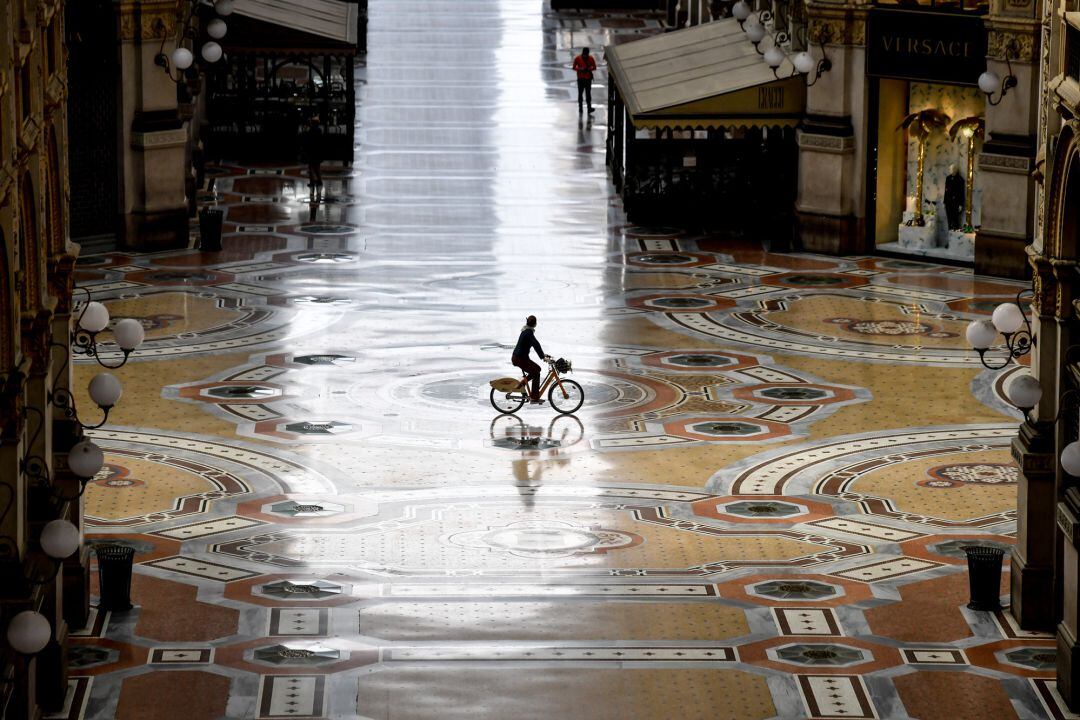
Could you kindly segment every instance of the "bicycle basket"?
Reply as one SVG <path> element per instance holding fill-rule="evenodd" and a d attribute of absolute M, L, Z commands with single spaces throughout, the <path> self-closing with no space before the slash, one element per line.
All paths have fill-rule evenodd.
<path fill-rule="evenodd" d="M 571 362 L 562 358 L 558 358 L 555 363 L 555 367 L 558 372 L 563 373 L 572 372 L 572 367 Z"/>

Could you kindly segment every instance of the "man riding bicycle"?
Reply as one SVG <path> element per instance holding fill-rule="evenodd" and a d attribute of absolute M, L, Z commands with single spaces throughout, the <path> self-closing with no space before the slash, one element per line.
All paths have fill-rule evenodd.
<path fill-rule="evenodd" d="M 535 330 L 537 323 L 537 319 L 533 314 L 526 318 L 526 325 L 522 328 L 516 345 L 513 351 L 511 360 L 513 365 L 520 368 L 528 377 L 531 382 L 530 402 L 534 404 L 539 404 L 543 402 L 539 395 L 539 387 L 541 367 L 529 357 L 530 349 L 534 349 L 542 360 L 546 358 L 541 346 L 535 336 Z"/>

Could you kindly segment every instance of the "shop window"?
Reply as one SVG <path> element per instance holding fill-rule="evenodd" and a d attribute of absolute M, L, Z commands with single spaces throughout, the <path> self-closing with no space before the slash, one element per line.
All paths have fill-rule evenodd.
<path fill-rule="evenodd" d="M 1065 71 L 1067 76 L 1080 81 L 1080 31 L 1070 25 L 1066 31 L 1066 50 Z"/>
<path fill-rule="evenodd" d="M 974 233 L 982 221 L 982 186 L 975 162 L 980 148 L 985 99 L 977 87 L 883 78 L 878 81 L 877 117 L 872 167 L 875 176 L 873 186 L 874 240 L 879 250 L 970 261 L 973 250 Z M 958 123 L 972 130 L 966 133 L 952 126 Z"/>

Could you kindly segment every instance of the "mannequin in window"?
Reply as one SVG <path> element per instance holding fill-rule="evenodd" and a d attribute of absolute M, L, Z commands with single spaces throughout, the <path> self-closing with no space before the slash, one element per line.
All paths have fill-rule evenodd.
<path fill-rule="evenodd" d="M 948 229 L 957 231 L 961 226 L 961 219 L 964 211 L 965 199 L 965 182 L 956 164 L 950 164 L 949 173 L 945 180 L 944 202 L 948 223 Z"/>

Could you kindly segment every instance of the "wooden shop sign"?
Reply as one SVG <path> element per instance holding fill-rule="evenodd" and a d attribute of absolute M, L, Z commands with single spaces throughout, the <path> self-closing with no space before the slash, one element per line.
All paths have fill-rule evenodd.
<path fill-rule="evenodd" d="M 875 9 L 869 13 L 867 33 L 867 74 L 874 76 L 969 85 L 977 84 L 978 77 L 986 68 L 987 36 L 981 17 L 928 12 Z"/>

